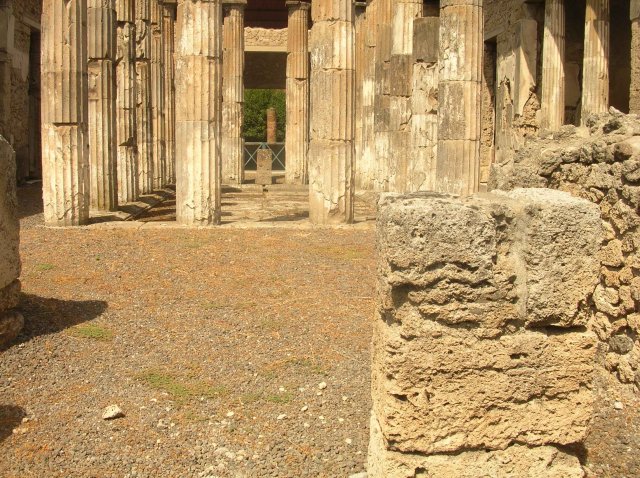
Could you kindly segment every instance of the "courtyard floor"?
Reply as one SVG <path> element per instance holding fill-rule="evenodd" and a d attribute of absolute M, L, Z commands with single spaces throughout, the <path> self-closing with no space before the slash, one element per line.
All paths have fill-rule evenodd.
<path fill-rule="evenodd" d="M 340 228 L 320 228 L 309 226 L 305 209 L 306 195 L 295 191 L 228 190 L 223 199 L 226 226 L 207 229 L 184 229 L 172 223 L 172 197 L 134 222 L 106 223 L 75 229 L 44 229 L 38 187 L 20 190 L 23 301 L 21 307 L 27 323 L 19 341 L 0 355 L 0 476 L 8 478 L 45 477 L 342 477 L 365 470 L 370 403 L 369 350 L 375 286 L 374 247 L 371 198 L 358 198 L 358 225 Z M 103 408 L 116 403 L 126 416 L 109 422 L 102 419 Z"/>

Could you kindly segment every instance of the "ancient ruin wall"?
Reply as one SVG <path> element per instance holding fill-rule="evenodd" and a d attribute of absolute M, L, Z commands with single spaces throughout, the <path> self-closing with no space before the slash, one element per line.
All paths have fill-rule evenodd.
<path fill-rule="evenodd" d="M 17 214 L 16 179 L 15 153 L 7 141 L 0 135 L 0 349 L 4 348 L 15 337 L 22 327 L 23 323 L 22 315 L 10 309 L 18 305 L 20 290 L 20 283 L 19 279 L 21 268 L 19 253 L 19 224 Z"/>
<path fill-rule="evenodd" d="M 606 234 L 598 256 L 602 263 L 598 283 L 593 292 L 592 306 L 596 315 L 588 327 L 598 336 L 600 353 L 597 360 L 599 375 L 596 391 L 599 398 L 597 418 L 592 428 L 586 448 L 590 466 L 597 476 L 623 476 L 628 469 L 640 470 L 640 461 L 634 451 L 620 452 L 608 446 L 617 440 L 627 441 L 633 426 L 640 424 L 640 417 L 637 411 L 637 391 L 640 386 L 640 349 L 638 337 L 640 333 L 640 213 L 640 116 L 615 115 L 593 119 L 588 128 L 566 127 L 554 136 L 546 136 L 527 144 L 514 159 L 494 166 L 489 187 L 505 190 L 520 187 L 542 187 L 563 190 L 598 205 Z M 619 424 L 612 433 L 609 425 L 614 420 Z"/>
<path fill-rule="evenodd" d="M 245 27 L 244 34 L 245 47 L 249 49 L 258 47 L 263 48 L 269 47 L 282 49 L 286 52 L 288 30 L 287 28 L 281 29 L 272 29 L 253 27 Z"/>
<path fill-rule="evenodd" d="M 513 476 L 558 477 L 584 477 L 577 451 L 584 441 L 593 413 L 593 382 L 597 337 L 588 327 L 593 317 L 588 301 L 598 279 L 599 262 L 597 254 L 602 237 L 601 221 L 596 205 L 552 190 L 532 189 L 460 199 L 427 193 L 405 196 L 387 195 L 381 200 L 378 218 L 378 302 L 374 330 L 372 377 L 373 405 L 368 474 L 373 478 Z"/>

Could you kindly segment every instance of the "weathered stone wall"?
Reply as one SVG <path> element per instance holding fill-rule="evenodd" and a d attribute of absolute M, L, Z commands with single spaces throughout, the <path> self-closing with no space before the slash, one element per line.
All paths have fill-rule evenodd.
<path fill-rule="evenodd" d="M 34 148 L 34 141 L 39 142 L 38 135 L 33 132 L 34 126 L 39 120 L 39 111 L 30 99 L 30 81 L 35 81 L 36 85 L 31 84 L 32 91 L 39 82 L 39 70 L 34 71 L 34 61 L 30 59 L 32 32 L 38 32 L 42 7 L 42 0 L 5 1 L 8 7 L 0 8 L 0 17 L 5 12 L 6 18 L 0 20 L 0 28 L 6 26 L 6 30 L 0 33 L 3 38 L 0 44 L 5 43 L 8 63 L 10 67 L 6 85 L 8 96 L 0 86 L 0 93 L 8 103 L 6 119 L 0 117 L 0 131 L 11 144 L 16 152 L 18 168 L 17 174 L 19 178 L 40 174 L 39 158 L 33 158 L 39 154 L 39 148 Z M 35 64 L 39 60 L 36 55 Z"/>
<path fill-rule="evenodd" d="M 378 218 L 378 302 L 373 344 L 373 409 L 368 473 L 374 478 L 513 476 L 558 477 L 583 477 L 583 470 L 575 450 L 583 443 L 593 412 L 593 376 L 597 338 L 587 327 L 593 317 L 588 301 L 597 281 L 600 262 L 597 253 L 603 235 L 597 206 L 562 192 L 534 189 L 460 199 L 432 194 L 382 197 Z"/>
<path fill-rule="evenodd" d="M 257 48 L 264 49 L 271 48 L 286 51 L 288 30 L 287 28 L 281 29 L 272 29 L 253 27 L 245 27 L 244 34 L 245 47 L 249 50 L 253 50 Z"/>
<path fill-rule="evenodd" d="M 4 138 L 0 135 L 0 350 L 16 337 L 23 324 L 22 316 L 11 309 L 18 305 L 20 290 L 20 283 L 19 279 L 21 268 L 19 253 L 19 225 L 17 213 L 15 154 L 12 148 Z"/>
<path fill-rule="evenodd" d="M 598 205 L 606 234 L 598 256 L 602 263 L 599 276 L 599 283 L 592 293 L 595 317 L 588 327 L 598 336 L 600 353 L 598 361 L 600 376 L 598 383 L 598 416 L 587 444 L 590 465 L 597 476 L 625 476 L 629 469 L 640 470 L 640 460 L 635 452 L 618 451 L 612 443 L 619 439 L 626 441 L 632 433 L 630 427 L 640 425 L 640 417 L 637 411 L 637 391 L 640 386 L 640 313 L 640 195 L 640 117 L 633 115 L 618 115 L 596 118 L 585 128 L 566 127 L 554 136 L 543 137 L 526 145 L 513 160 L 494 165 L 489 187 L 505 190 L 518 187 L 542 187 L 563 190 Z M 622 425 L 612 432 L 605 423 L 611 420 L 619 421 Z M 624 409 L 613 410 L 613 402 L 619 402 Z"/>
<path fill-rule="evenodd" d="M 631 74 L 630 103 L 630 113 L 640 113 L 640 0 L 631 0 L 631 5 L 630 18 L 632 22 L 631 27 L 631 66 L 630 64 Z"/>

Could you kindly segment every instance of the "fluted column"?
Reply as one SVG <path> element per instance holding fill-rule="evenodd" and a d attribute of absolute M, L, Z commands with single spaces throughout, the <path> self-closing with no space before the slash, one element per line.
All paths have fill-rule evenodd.
<path fill-rule="evenodd" d="M 310 218 L 313 223 L 320 224 L 353 222 L 353 215 L 354 105 L 354 9 L 353 0 L 314 0 L 312 14 L 314 23 L 311 34 L 311 129 L 309 155 Z"/>
<path fill-rule="evenodd" d="M 423 16 L 423 0 L 394 0 L 392 15 L 393 15 L 392 32 L 392 54 L 412 54 L 413 50 L 413 40 L 414 24 L 413 19 Z"/>
<path fill-rule="evenodd" d="M 244 11 L 247 0 L 223 0 L 224 16 L 223 39 L 223 99 L 222 156 L 222 166 L 223 182 L 228 182 L 234 184 L 242 184 L 244 177 L 244 141 L 242 136 L 244 96 Z"/>
<path fill-rule="evenodd" d="M 586 0 L 585 34 L 584 49 L 582 101 L 581 123 L 585 124 L 589 115 L 607 113 L 609 105 L 609 60 L 610 38 L 610 17 L 609 0 Z"/>
<path fill-rule="evenodd" d="M 88 123 L 87 78 L 87 0 L 45 0 L 43 4 L 42 27 L 42 124 L 43 184 L 44 217 L 46 225 L 59 226 L 74 226 L 88 223 L 90 186 L 87 127 Z"/>
<path fill-rule="evenodd" d="M 88 118 L 91 186 L 90 205 L 93 210 L 112 211 L 117 209 L 117 175 L 116 122 L 116 94 L 115 71 L 116 45 L 116 19 L 115 0 L 88 0 L 88 17 L 87 22 L 88 44 Z"/>
<path fill-rule="evenodd" d="M 117 26 L 117 49 L 116 62 L 117 114 L 116 121 L 118 200 L 120 204 L 136 201 L 139 196 L 139 173 L 138 162 L 136 98 L 136 35 L 135 12 L 135 0 L 116 0 Z"/>
<path fill-rule="evenodd" d="M 176 104 L 176 156 L 177 176 L 176 189 L 177 221 L 187 225 L 210 225 L 220 223 L 221 189 L 221 164 L 220 149 L 221 127 L 222 67 L 222 10 L 220 0 L 179 0 L 177 20 L 178 38 L 176 44 L 176 96 L 179 100 Z"/>
<path fill-rule="evenodd" d="M 392 43 L 393 0 L 376 0 L 376 15 L 377 19 L 376 26 L 375 69 L 374 118 L 375 159 L 373 167 L 373 186 L 376 191 L 389 191 L 389 167 L 391 158 L 390 143 L 390 66 Z"/>
<path fill-rule="evenodd" d="M 175 184 L 175 71 L 174 62 L 175 40 L 175 6 L 164 2 L 163 7 L 163 29 L 162 29 L 164 52 L 164 111 L 165 133 L 165 153 L 166 175 L 166 182 L 170 184 Z"/>
<path fill-rule="evenodd" d="M 139 187 L 141 194 L 147 194 L 153 191 L 154 160 L 153 155 L 153 123 L 152 100 L 151 63 L 152 35 L 151 22 L 151 2 L 157 0 L 135 0 L 136 26 L 136 69 L 137 81 L 136 85 L 137 101 L 137 128 Z"/>
<path fill-rule="evenodd" d="M 287 184 L 306 184 L 308 180 L 308 162 L 310 107 L 309 92 L 309 47 L 308 43 L 309 31 L 309 17 L 311 5 L 306 1 L 287 1 L 288 13 L 288 26 L 286 88 L 286 136 L 285 140 L 286 156 L 286 168 L 285 179 Z"/>
<path fill-rule="evenodd" d="M 635 114 L 640 114 L 640 54 L 631 55 L 631 76 L 630 99 L 630 113 Z M 631 51 L 640 52 L 640 0 L 631 0 L 630 5 L 630 10 L 631 32 L 632 37 L 631 44 Z"/>
<path fill-rule="evenodd" d="M 439 61 L 440 73 L 438 98 L 439 102 L 438 117 L 438 147 L 436 167 L 436 189 L 441 192 L 462 195 L 468 195 L 478 191 L 479 181 L 481 118 L 481 92 L 483 41 L 483 0 L 442 0 L 440 4 L 440 40 Z"/>
<path fill-rule="evenodd" d="M 365 67 L 367 44 L 365 40 L 367 34 L 366 29 L 366 1 L 354 1 L 355 10 L 354 29 L 355 58 L 354 109 L 354 186 L 357 186 L 359 181 L 358 170 L 361 161 L 363 149 L 363 92 Z"/>
<path fill-rule="evenodd" d="M 557 130 L 564 124 L 565 112 L 565 6 L 565 0 L 546 0 L 545 7 L 545 16 L 542 65 L 542 78 L 541 127 L 550 130 Z"/>
<path fill-rule="evenodd" d="M 154 189 L 159 189 L 167 184 L 165 132 L 166 128 L 164 102 L 165 98 L 164 87 L 164 41 L 162 29 L 163 25 L 163 8 L 159 0 L 151 0 L 151 61 L 150 65 L 151 87 L 151 112 L 153 123 L 152 133 L 153 151 L 153 176 L 152 183 Z"/>

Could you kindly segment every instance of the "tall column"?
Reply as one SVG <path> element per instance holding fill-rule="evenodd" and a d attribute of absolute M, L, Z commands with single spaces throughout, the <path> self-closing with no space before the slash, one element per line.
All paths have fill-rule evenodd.
<path fill-rule="evenodd" d="M 640 55 L 636 54 L 631 56 L 631 76 L 630 99 L 630 113 L 636 114 L 640 114 Z M 630 16 L 632 35 L 632 42 L 631 51 L 636 52 L 640 51 L 640 0 L 631 0 L 630 11 Z"/>
<path fill-rule="evenodd" d="M 117 209 L 117 175 L 116 122 L 116 86 L 115 79 L 116 37 L 116 19 L 115 0 L 88 0 L 88 17 L 87 22 L 88 44 L 88 117 L 91 186 L 90 205 L 93 210 L 112 211 Z"/>
<path fill-rule="evenodd" d="M 175 71 L 174 62 L 175 40 L 175 6 L 164 2 L 163 7 L 163 29 L 162 29 L 164 52 L 164 110 L 165 132 L 165 152 L 166 174 L 166 182 L 170 184 L 175 184 Z"/>
<path fill-rule="evenodd" d="M 137 82 L 136 86 L 138 159 L 139 184 L 140 194 L 147 194 L 153 191 L 153 169 L 154 165 L 153 150 L 153 129 L 151 67 L 152 32 L 151 27 L 151 2 L 157 0 L 135 0 L 136 26 L 136 68 Z"/>
<path fill-rule="evenodd" d="M 234 184 L 242 184 L 244 177 L 244 141 L 242 136 L 244 97 L 244 11 L 246 4 L 246 0 L 223 0 L 224 12 L 223 43 L 223 106 L 222 115 L 223 119 L 222 134 L 222 166 L 223 182 L 228 182 Z"/>
<path fill-rule="evenodd" d="M 479 183 L 481 120 L 481 90 L 483 43 L 483 0 L 441 0 L 440 15 L 440 42 L 439 63 L 440 71 L 438 101 L 438 147 L 436 167 L 436 189 L 441 192 L 460 195 L 468 195 L 478 191 Z"/>
<path fill-rule="evenodd" d="M 354 9 L 353 0 L 314 0 L 312 14 L 314 23 L 311 34 L 311 129 L 309 155 L 310 217 L 312 223 L 320 224 L 335 223 L 351 223 L 353 219 L 354 172 L 353 168 L 354 152 L 354 79 L 355 75 L 354 40 Z"/>
<path fill-rule="evenodd" d="M 610 37 L 610 19 L 609 0 L 586 0 L 585 34 L 584 51 L 582 100 L 581 123 L 585 124 L 589 115 L 607 113 L 609 105 L 609 59 Z"/>
<path fill-rule="evenodd" d="M 220 148 L 221 140 L 222 54 L 222 10 L 220 0 L 179 0 L 177 21 L 178 38 L 176 44 L 176 97 L 181 99 L 176 105 L 176 201 L 178 222 L 188 225 L 203 225 L 219 224 L 221 211 L 221 161 Z"/>
<path fill-rule="evenodd" d="M 152 137 L 153 145 L 153 176 L 152 183 L 154 189 L 160 189 L 167 184 L 165 131 L 166 127 L 164 115 L 164 64 L 163 25 L 163 8 L 159 0 L 151 0 L 151 66 L 150 70 L 151 80 L 151 111 L 153 123 Z"/>
<path fill-rule="evenodd" d="M 9 130 L 9 122 L 11 107 L 11 58 L 8 52 L 9 42 L 9 22 L 12 15 L 12 3 L 8 0 L 0 0 L 0 136 L 4 136 L 10 143 Z"/>
<path fill-rule="evenodd" d="M 390 122 L 390 67 L 392 43 L 392 30 L 393 8 L 392 0 L 376 0 L 377 16 L 375 59 L 374 125 L 375 147 L 374 182 L 374 189 L 378 191 L 389 191 L 389 165 L 391 156 L 390 147 L 390 134 L 389 130 Z"/>
<path fill-rule="evenodd" d="M 139 193 L 139 175 L 138 162 L 136 98 L 136 35 L 135 12 L 135 0 L 116 0 L 117 26 L 117 35 L 116 78 L 117 98 L 117 129 L 116 133 L 117 143 L 117 157 L 118 203 L 124 204 L 138 200 Z"/>
<path fill-rule="evenodd" d="M 286 167 L 285 180 L 287 184 L 306 184 L 308 180 L 308 161 L 310 108 L 309 91 L 309 46 L 308 42 L 309 32 L 309 16 L 311 5 L 306 1 L 294 1 L 288 0 L 286 4 L 288 8 L 288 25 L 286 87 L 286 136 L 285 140 L 286 158 Z"/>
<path fill-rule="evenodd" d="M 546 0 L 545 7 L 545 16 L 542 65 L 542 76 L 541 127 L 550 130 L 557 130 L 564 124 L 565 108 L 565 0 Z"/>
<path fill-rule="evenodd" d="M 42 124 L 43 184 L 44 217 L 46 225 L 57 226 L 72 226 L 86 224 L 89 220 L 89 200 L 90 188 L 88 139 L 87 62 L 87 0 L 45 0 L 43 4 L 42 27 Z"/>
<path fill-rule="evenodd" d="M 354 186 L 358 185 L 360 181 L 359 174 L 359 167 L 363 152 L 363 125 L 364 121 L 363 110 L 364 80 L 367 48 L 366 35 L 366 1 L 355 1 L 354 39 L 355 47 L 355 83 L 354 92 L 355 98 L 354 103 Z"/>

